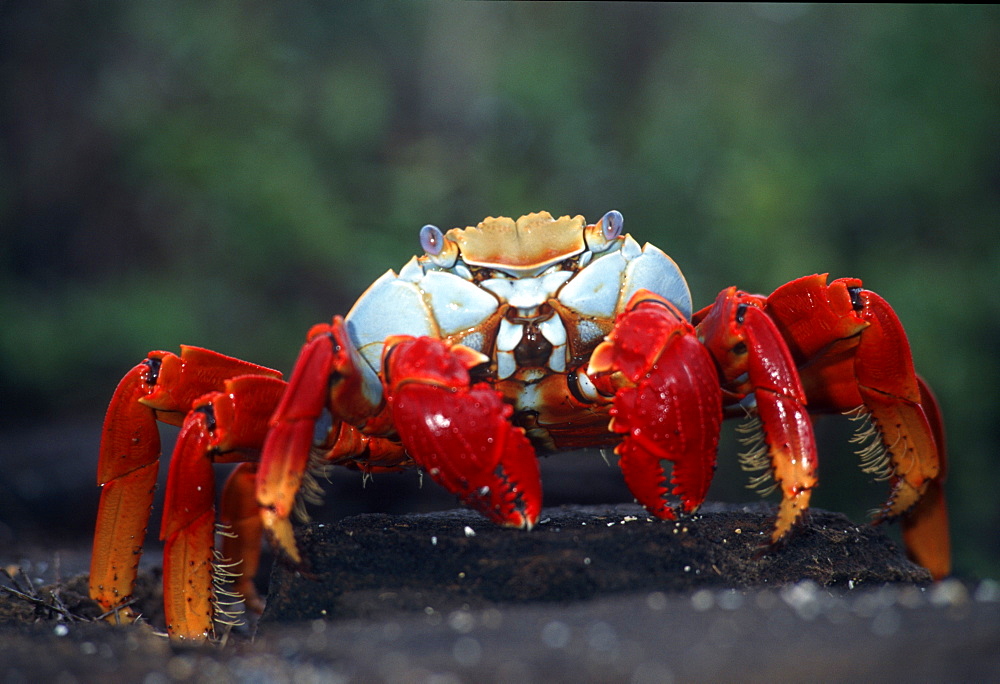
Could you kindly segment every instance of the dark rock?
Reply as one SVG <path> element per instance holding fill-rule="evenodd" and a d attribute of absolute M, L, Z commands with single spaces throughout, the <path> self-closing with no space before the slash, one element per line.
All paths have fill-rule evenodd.
<path fill-rule="evenodd" d="M 701 587 L 724 588 L 776 587 L 808 579 L 821 586 L 851 588 L 892 583 L 930 584 L 928 572 L 908 561 L 880 528 L 852 523 L 844 515 L 812 509 L 807 520 L 780 550 L 764 547 L 773 523 L 774 508 L 765 504 L 745 505 L 706 504 L 698 514 L 680 521 L 660 522 L 632 503 L 604 506 L 569 506 L 544 510 L 539 524 L 530 532 L 500 528 L 469 510 L 394 516 L 369 514 L 301 528 L 297 539 L 309 566 L 305 573 L 280 563 L 275 566 L 262 622 L 373 617 L 403 611 L 474 609 L 500 604 L 571 602 L 619 593 L 652 591 L 682 592 Z"/>

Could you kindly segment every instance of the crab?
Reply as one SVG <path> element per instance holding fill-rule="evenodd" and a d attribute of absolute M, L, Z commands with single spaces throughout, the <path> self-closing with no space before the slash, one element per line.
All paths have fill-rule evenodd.
<path fill-rule="evenodd" d="M 614 445 L 625 482 L 638 502 L 657 518 L 671 519 L 697 511 L 711 483 L 723 418 L 745 416 L 743 467 L 756 473 L 751 484 L 781 490 L 769 545 L 782 545 L 806 512 L 817 479 L 817 453 L 810 412 L 848 412 L 859 421 L 862 466 L 891 487 L 873 522 L 900 518 L 908 554 L 938 579 L 950 573 L 949 535 L 944 497 L 945 449 L 940 409 L 925 381 L 916 375 L 904 329 L 887 302 L 853 278 L 802 277 L 763 297 L 728 287 L 707 307 L 695 312 L 681 269 L 661 250 L 624 234 L 622 214 L 613 210 L 591 225 L 580 216 L 555 218 L 546 212 L 486 219 L 476 226 L 442 231 L 428 224 L 419 232 L 423 254 L 374 281 L 345 317 L 312 327 L 288 382 L 280 372 L 204 349 L 182 345 L 180 354 L 154 350 L 122 379 L 107 410 L 99 460 L 101 495 L 90 574 L 90 595 L 117 621 L 136 619 L 129 605 L 152 502 L 160 452 L 157 421 L 181 426 L 169 465 L 162 524 L 165 615 L 170 636 L 201 640 L 233 617 L 229 597 L 259 612 L 263 604 L 254 587 L 263 535 L 292 563 L 304 564 L 293 534 L 291 514 L 315 485 L 309 476 L 311 459 L 371 473 L 417 467 L 467 505 L 501 526 L 529 529 L 538 522 L 542 501 L 538 453 Z M 218 521 L 212 463 L 238 463 L 223 487 Z"/>

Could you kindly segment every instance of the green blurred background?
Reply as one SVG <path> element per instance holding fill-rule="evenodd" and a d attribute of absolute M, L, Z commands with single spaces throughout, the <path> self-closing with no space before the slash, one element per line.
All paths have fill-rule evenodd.
<path fill-rule="evenodd" d="M 1000 218 L 1000 12 L 996 6 L 875 6 L 244 2 L 172 3 L 121 0 L 101 3 L 0 2 L 0 388 L 7 461 L 18 457 L 10 445 L 44 440 L 65 425 L 97 425 L 119 377 L 148 351 L 195 343 L 288 371 L 310 325 L 346 311 L 368 283 L 418 250 L 417 230 L 428 221 L 446 228 L 542 209 L 596 219 L 613 207 L 624 213 L 627 231 L 670 252 L 687 274 L 697 305 L 707 304 L 724 285 L 765 292 L 800 274 L 856 275 L 891 301 L 910 334 L 916 363 L 940 395 L 950 436 L 952 473 L 949 484 L 958 571 L 967 576 L 1000 576 L 996 389 L 998 385 Z M 859 477 L 843 420 L 821 420 L 823 483 L 814 503 L 862 518 L 885 493 Z M 744 495 L 730 439 L 721 460 L 719 498 Z M 72 457 L 92 469 L 94 446 L 85 440 Z"/>

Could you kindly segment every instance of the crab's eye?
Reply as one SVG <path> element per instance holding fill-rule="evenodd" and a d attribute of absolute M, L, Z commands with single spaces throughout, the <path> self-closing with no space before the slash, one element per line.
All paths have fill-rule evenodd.
<path fill-rule="evenodd" d="M 442 252 L 444 245 L 444 236 L 442 232 L 438 227 L 429 224 L 424 226 L 420 231 L 420 243 L 423 250 L 428 254 L 434 256 L 438 255 Z"/>
<path fill-rule="evenodd" d="M 623 217 L 621 213 L 615 209 L 606 213 L 600 221 L 603 237 L 609 241 L 614 239 L 621 235 L 623 228 Z"/>

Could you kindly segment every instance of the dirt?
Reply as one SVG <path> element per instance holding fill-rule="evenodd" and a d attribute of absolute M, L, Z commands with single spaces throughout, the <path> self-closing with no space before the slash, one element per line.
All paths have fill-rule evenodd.
<path fill-rule="evenodd" d="M 116 627 L 92 620 L 99 610 L 86 596 L 85 576 L 42 586 L 19 573 L 6 580 L 0 596 L 0 668 L 4 682 L 97 681 L 112 675 L 125 682 L 258 682 L 313 681 L 418 682 L 507 681 L 642 682 L 794 680 L 855 681 L 859 678 L 985 680 L 1000 670 L 1000 585 L 994 582 L 931 584 L 925 572 L 907 561 L 880 529 L 852 524 L 845 516 L 817 511 L 787 545 L 776 552 L 761 552 L 772 512 L 768 506 L 707 505 L 700 514 L 677 523 L 652 520 L 635 505 L 546 508 L 540 524 L 529 533 L 500 529 L 466 510 L 398 516 L 367 514 L 301 528 L 298 541 L 311 566 L 308 574 L 278 563 L 272 574 L 267 608 L 259 623 L 221 635 L 216 642 L 199 645 L 173 643 L 163 636 L 156 569 L 144 571 L 136 599 L 144 624 Z"/>

